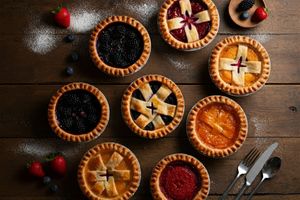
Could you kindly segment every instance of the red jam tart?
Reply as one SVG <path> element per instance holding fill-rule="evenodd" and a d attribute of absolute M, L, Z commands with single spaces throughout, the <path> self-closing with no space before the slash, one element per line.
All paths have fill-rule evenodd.
<path fill-rule="evenodd" d="M 151 181 L 151 186 L 153 198 L 156 200 L 158 199 L 162 200 L 182 200 L 205 199 L 209 192 L 209 176 L 207 171 L 201 162 L 195 158 L 191 156 L 184 154 L 174 154 L 166 157 L 159 162 L 153 170 Z"/>
<path fill-rule="evenodd" d="M 160 30 L 164 39 L 172 46 L 178 49 L 183 50 L 194 50 L 202 48 L 212 41 L 216 35 L 218 31 L 219 25 L 219 17 L 217 9 L 211 0 L 166 0 L 161 9 L 159 16 L 159 20 Z"/>

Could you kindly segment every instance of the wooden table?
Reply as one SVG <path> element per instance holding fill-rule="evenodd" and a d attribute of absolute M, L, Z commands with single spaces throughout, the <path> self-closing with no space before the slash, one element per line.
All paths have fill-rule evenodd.
<path fill-rule="evenodd" d="M 74 2 L 69 4 L 70 9 L 91 9 L 100 14 L 100 19 L 112 14 L 121 14 L 133 16 L 143 22 L 150 32 L 152 43 L 152 52 L 149 62 L 140 72 L 125 78 L 115 78 L 107 77 L 94 67 L 88 55 L 87 44 L 90 32 L 76 33 L 76 41 L 70 45 L 62 41 L 66 34 L 73 31 L 55 28 L 49 20 L 48 11 L 56 6 L 56 1 L 24 0 L 14 1 L 2 0 L 0 11 L 0 45 L 0 135 L 1 159 L 0 176 L 0 199 L 83 199 L 76 178 L 77 166 L 84 152 L 96 144 L 108 141 L 118 142 L 130 148 L 137 156 L 142 167 L 142 179 L 139 189 L 133 199 L 145 200 L 150 199 L 149 180 L 152 169 L 160 159 L 171 153 L 182 152 L 196 156 L 208 169 L 211 179 L 211 187 L 209 199 L 217 199 L 235 175 L 238 163 L 254 145 L 262 150 L 275 141 L 279 142 L 279 146 L 273 155 L 283 158 L 282 168 L 277 176 L 263 185 L 254 199 L 291 200 L 300 199 L 300 179 L 299 166 L 300 138 L 299 134 L 300 126 L 300 58 L 299 54 L 300 46 L 299 0 L 274 0 L 267 2 L 271 11 L 269 19 L 254 29 L 245 30 L 237 27 L 228 20 L 227 11 L 228 0 L 215 0 L 221 16 L 221 22 L 219 34 L 212 44 L 202 50 L 194 52 L 181 52 L 174 50 L 163 42 L 158 32 L 156 24 L 156 15 L 162 0 L 123 0 L 119 1 L 107 0 L 90 0 L 79 3 Z M 202 156 L 193 149 L 186 138 L 185 127 L 185 119 L 173 133 L 162 139 L 156 140 L 149 140 L 137 137 L 130 131 L 122 120 L 120 110 L 121 95 L 130 82 L 145 74 L 156 73 L 164 75 L 175 81 L 182 90 L 186 103 L 186 114 L 198 100 L 212 94 L 223 94 L 213 86 L 209 78 L 207 64 L 209 55 L 215 44 L 223 38 L 236 34 L 248 35 L 260 41 L 266 48 L 271 56 L 272 64 L 271 76 L 266 86 L 260 91 L 252 96 L 241 98 L 234 98 L 245 110 L 249 123 L 249 135 L 243 147 L 231 157 L 223 159 L 211 159 Z M 107 96 L 111 109 L 110 123 L 104 133 L 95 141 L 77 144 L 65 142 L 58 138 L 51 132 L 47 120 L 47 105 L 52 94 L 63 84 L 76 81 L 83 81 L 95 85 Z M 47 193 L 47 188 L 27 174 L 25 167 L 27 162 L 37 159 L 41 159 L 51 151 L 61 151 L 66 155 L 68 163 L 68 174 L 60 180 L 55 180 L 61 190 L 56 194 Z M 30 36 L 30 29 L 48 26 L 53 31 L 49 34 L 57 39 L 56 47 L 44 55 L 33 53 L 25 44 L 26 37 Z M 80 52 L 80 62 L 71 64 L 67 58 L 73 50 Z M 75 75 L 71 77 L 64 76 L 63 71 L 67 65 L 74 66 Z M 242 183 L 240 181 L 230 195 L 234 197 Z"/>

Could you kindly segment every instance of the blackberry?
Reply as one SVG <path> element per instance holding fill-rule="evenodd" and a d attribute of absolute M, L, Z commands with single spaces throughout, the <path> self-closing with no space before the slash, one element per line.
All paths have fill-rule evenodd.
<path fill-rule="evenodd" d="M 239 10 L 239 12 L 248 10 L 255 4 L 255 0 L 244 0 L 238 5 L 237 10 L 238 12 Z"/>

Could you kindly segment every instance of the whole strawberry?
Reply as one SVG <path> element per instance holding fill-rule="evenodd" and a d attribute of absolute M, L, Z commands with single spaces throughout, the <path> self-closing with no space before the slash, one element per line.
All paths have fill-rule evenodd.
<path fill-rule="evenodd" d="M 53 172 L 61 176 L 65 175 L 67 170 L 67 164 L 65 158 L 61 155 L 56 155 L 50 163 L 51 169 Z"/>
<path fill-rule="evenodd" d="M 260 22 L 264 20 L 268 17 L 268 12 L 266 8 L 262 7 L 258 7 L 255 11 L 252 17 L 252 21 L 256 22 Z"/>
<path fill-rule="evenodd" d="M 30 174 L 36 177 L 37 177 L 41 178 L 45 176 L 45 174 L 42 163 L 38 161 L 36 161 L 32 162 L 32 163 L 28 165 L 28 170 Z"/>
<path fill-rule="evenodd" d="M 53 11 L 52 12 L 54 15 L 54 19 L 57 24 L 63 28 L 68 28 L 70 25 L 70 14 L 67 8 L 62 6 L 61 4 L 60 6 L 59 6 Z"/>

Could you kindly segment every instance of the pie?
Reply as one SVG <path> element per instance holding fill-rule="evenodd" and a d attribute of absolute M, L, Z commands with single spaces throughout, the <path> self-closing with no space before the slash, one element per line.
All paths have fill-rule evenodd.
<path fill-rule="evenodd" d="M 122 112 L 123 118 L 126 123 L 133 132 L 143 137 L 150 138 L 156 138 L 163 137 L 173 131 L 179 124 L 182 119 L 184 112 L 184 98 L 178 86 L 172 80 L 160 75 L 146 75 L 136 80 L 128 87 L 123 96 L 122 103 Z"/>
<path fill-rule="evenodd" d="M 164 40 L 170 45 L 175 48 L 179 50 L 195 50 L 203 48 L 207 45 L 214 39 L 218 32 L 219 26 L 219 16 L 218 11 L 215 5 L 212 0 L 166 0 L 161 7 L 159 14 L 158 21 L 160 32 Z"/>
<path fill-rule="evenodd" d="M 199 101 L 191 110 L 187 119 L 187 134 L 190 141 L 196 150 L 205 155 L 211 157 L 225 157 L 230 155 L 235 152 L 241 147 L 247 136 L 248 128 L 247 118 L 242 108 L 234 101 L 224 96 L 209 96 Z"/>
<path fill-rule="evenodd" d="M 207 171 L 203 164 L 198 160 L 190 155 L 184 154 L 172 154 L 164 158 L 154 167 L 151 178 L 150 183 L 152 195 L 154 200 L 204 200 L 208 196 L 210 187 L 210 179 Z"/>
<path fill-rule="evenodd" d="M 135 155 L 126 147 L 116 143 L 109 142 L 99 144 L 90 149 L 83 157 L 79 165 L 78 172 L 78 180 L 80 187 L 83 192 L 89 199 L 98 200 L 108 199 L 119 200 L 123 200 L 128 199 L 134 195 L 139 186 L 141 175 L 140 165 Z"/>
<path fill-rule="evenodd" d="M 212 52 L 210 60 L 210 68 L 209 72 L 212 80 L 217 87 L 224 92 L 231 95 L 242 96 L 251 94 L 257 91 L 262 88 L 267 81 L 269 77 L 271 69 L 271 63 L 270 58 L 265 48 L 257 41 L 248 37 L 244 36 L 232 36 L 224 39 L 216 45 Z"/>
<path fill-rule="evenodd" d="M 134 73 L 142 68 L 146 63 L 150 55 L 151 49 L 151 42 L 150 37 L 145 27 L 138 21 L 130 17 L 124 16 L 111 16 L 98 24 L 92 33 L 89 44 L 89 49 L 92 60 L 97 67 L 103 72 L 112 76 L 125 76 Z"/>
<path fill-rule="evenodd" d="M 77 142 L 88 141 L 94 139 L 102 134 L 106 127 L 108 123 L 109 119 L 109 105 L 105 97 L 101 91 L 97 88 L 93 86 L 86 83 L 76 82 L 64 86 L 57 91 L 55 95 L 51 98 L 50 103 L 48 109 L 48 119 L 50 126 L 56 135 L 65 140 L 70 141 Z"/>

